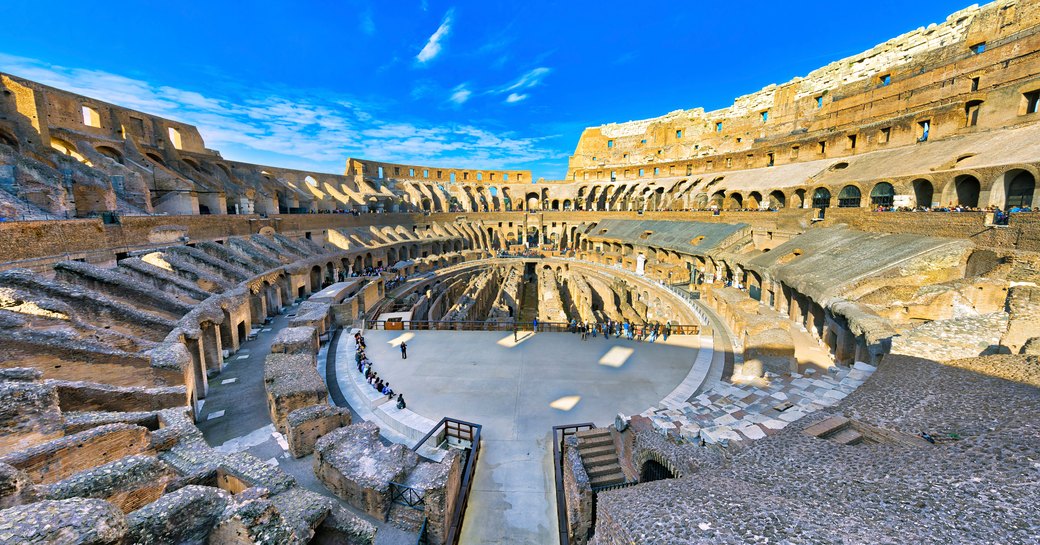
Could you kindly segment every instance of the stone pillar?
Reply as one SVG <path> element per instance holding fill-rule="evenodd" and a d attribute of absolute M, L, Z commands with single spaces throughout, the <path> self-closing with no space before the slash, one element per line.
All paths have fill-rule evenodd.
<path fill-rule="evenodd" d="M 204 358 L 204 364 L 208 375 L 214 375 L 220 372 L 223 366 L 223 361 L 219 330 L 217 325 L 211 322 L 205 322 L 200 324 L 201 332 L 200 340 L 202 353 Z"/>

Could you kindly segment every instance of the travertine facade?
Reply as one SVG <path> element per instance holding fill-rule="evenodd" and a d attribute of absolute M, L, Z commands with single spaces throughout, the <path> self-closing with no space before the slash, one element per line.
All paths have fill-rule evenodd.
<path fill-rule="evenodd" d="M 0 73 L 0 219 L 0 239 L 0 543 L 47 543 L 62 538 L 93 543 L 374 543 L 375 527 L 347 511 L 346 504 L 415 532 L 421 519 L 391 501 L 393 488 L 421 490 L 431 543 L 447 538 L 461 481 L 462 457 L 453 452 L 437 463 L 405 448 L 384 446 L 374 423 L 353 422 L 344 401 L 329 405 L 328 371 L 315 355 L 336 330 L 371 322 L 391 309 L 428 325 L 504 329 L 539 319 L 546 327 L 571 322 L 689 325 L 719 355 L 705 362 L 702 378 L 639 415 L 619 417 L 617 431 L 622 490 L 594 491 L 583 457 L 565 447 L 566 534 L 593 543 L 836 542 L 915 541 L 1029 543 L 1035 528 L 1036 388 L 1040 217 L 1023 209 L 1040 207 L 1040 3 L 1004 0 L 954 13 L 945 23 L 917 30 L 794 80 L 744 96 L 722 111 L 680 110 L 658 118 L 585 129 L 571 158 L 567 181 L 535 182 L 527 170 L 473 170 L 348 159 L 342 176 L 226 161 L 190 126 Z M 289 307 L 330 286 L 329 292 L 299 305 L 273 344 L 267 372 L 251 368 L 270 394 L 269 415 L 292 454 L 314 469 L 321 483 L 302 485 L 278 464 L 210 447 L 195 423 L 211 389 L 244 347 Z M 828 368 L 810 372 L 798 358 L 799 342 L 825 352 Z M 388 419 L 418 416 L 403 409 L 386 412 L 386 394 L 372 392 Z M 700 302 L 683 301 L 672 289 L 697 291 Z M 923 429 L 941 436 L 935 445 L 918 436 Z M 1005 222 L 994 209 L 1014 210 Z"/>

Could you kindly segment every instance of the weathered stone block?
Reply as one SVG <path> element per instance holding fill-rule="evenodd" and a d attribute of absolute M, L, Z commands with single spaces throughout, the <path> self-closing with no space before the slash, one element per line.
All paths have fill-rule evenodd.
<path fill-rule="evenodd" d="M 314 471 L 318 478 L 335 494 L 356 508 L 380 519 L 384 518 L 390 506 L 390 483 L 403 481 L 418 462 L 418 455 L 400 444 L 386 446 L 380 441 L 378 428 L 374 423 L 363 422 L 335 430 L 318 440 L 315 446 Z"/>
<path fill-rule="evenodd" d="M 327 390 L 315 367 L 313 356 L 302 354 L 271 354 L 265 359 L 264 374 L 268 405 L 272 421 L 281 432 L 287 433 L 287 415 L 295 410 L 313 405 L 327 404 Z"/>
<path fill-rule="evenodd" d="M 325 404 L 320 404 L 294 410 L 287 416 L 287 431 L 286 435 L 290 452 L 297 458 L 313 453 L 315 442 L 321 437 L 334 430 L 351 424 L 351 414 L 349 409 L 337 407 Z"/>
<path fill-rule="evenodd" d="M 117 545 L 121 542 L 127 529 L 127 524 L 123 513 L 110 503 L 97 499 L 74 498 L 60 501 L 44 501 L 13 507 L 0 512 L 0 545 L 66 544 L 71 545 Z"/>
<path fill-rule="evenodd" d="M 43 499 L 58 500 L 78 497 L 103 499 L 121 509 L 125 514 L 157 500 L 165 491 L 167 484 L 176 477 L 171 468 L 155 457 L 135 455 L 85 470 L 55 483 L 39 486 L 38 493 Z"/>
<path fill-rule="evenodd" d="M 39 443 L 63 436 L 63 421 L 56 392 L 50 386 L 36 382 L 42 374 L 37 370 L 26 368 L 4 369 L 0 377 L 0 453 L 23 449 Z"/>
<path fill-rule="evenodd" d="M 227 505 L 231 500 L 230 494 L 214 487 L 190 485 L 163 496 L 153 503 L 147 505 L 127 515 L 128 531 L 126 537 L 126 542 L 138 545 L 157 545 L 171 543 L 187 545 L 200 545 L 205 543 L 214 527 L 223 514 Z"/>
<path fill-rule="evenodd" d="M 149 432 L 146 428 L 125 424 L 111 424 L 95 428 L 34 446 L 28 449 L 10 453 L 0 457 L 0 462 L 6 463 L 26 472 L 36 483 L 54 483 L 77 473 L 130 455 L 142 453 L 149 448 Z"/>
<path fill-rule="evenodd" d="M 271 354 L 302 354 L 309 355 L 313 359 L 316 355 L 319 349 L 318 330 L 313 327 L 307 326 L 302 327 L 287 327 L 278 332 L 271 345 Z"/>

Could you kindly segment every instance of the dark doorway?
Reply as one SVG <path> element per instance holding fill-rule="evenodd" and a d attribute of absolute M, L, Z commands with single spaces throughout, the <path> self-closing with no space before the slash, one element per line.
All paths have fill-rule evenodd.
<path fill-rule="evenodd" d="M 659 480 L 675 478 L 674 476 L 668 468 L 661 464 L 653 460 L 649 460 L 644 463 L 640 472 L 640 483 L 650 482 Z"/>

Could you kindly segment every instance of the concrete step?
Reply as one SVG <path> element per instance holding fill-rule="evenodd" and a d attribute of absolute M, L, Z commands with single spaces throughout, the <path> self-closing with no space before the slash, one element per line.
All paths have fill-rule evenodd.
<path fill-rule="evenodd" d="M 847 428 L 850 423 L 849 419 L 839 416 L 833 416 L 804 429 L 803 433 L 812 436 L 822 438 L 836 433 Z"/>
<path fill-rule="evenodd" d="M 583 462 L 588 459 L 606 455 L 610 455 L 616 457 L 616 452 L 613 444 L 608 445 L 604 445 L 596 447 L 586 448 L 579 448 L 579 453 L 583 461 Z"/>
<path fill-rule="evenodd" d="M 857 431 L 850 427 L 848 427 L 828 436 L 827 439 L 843 444 L 850 445 L 854 445 L 862 442 L 863 436 Z"/>
<path fill-rule="evenodd" d="M 615 473 L 602 476 L 594 479 L 590 478 L 590 485 L 594 487 L 611 486 L 621 484 L 626 482 L 624 474 L 619 470 Z"/>
<path fill-rule="evenodd" d="M 592 468 L 585 468 L 591 480 L 616 473 L 621 472 L 620 466 L 616 460 L 613 464 Z"/>
<path fill-rule="evenodd" d="M 613 439 L 608 433 L 607 435 L 599 436 L 579 437 L 578 442 L 579 448 L 583 449 L 609 445 L 613 447 L 614 443 Z"/>
<path fill-rule="evenodd" d="M 608 428 L 594 428 L 593 429 L 583 430 L 576 432 L 575 436 L 579 438 L 579 440 L 585 438 L 590 438 L 607 436 L 608 438 L 611 434 Z"/>
<path fill-rule="evenodd" d="M 583 464 L 587 469 L 591 468 L 614 464 L 618 464 L 618 459 L 615 453 L 611 452 L 612 453 L 595 456 L 585 458 L 584 456 L 582 459 Z"/>

